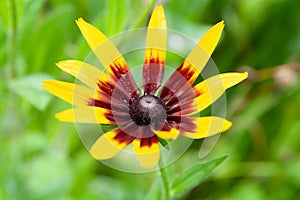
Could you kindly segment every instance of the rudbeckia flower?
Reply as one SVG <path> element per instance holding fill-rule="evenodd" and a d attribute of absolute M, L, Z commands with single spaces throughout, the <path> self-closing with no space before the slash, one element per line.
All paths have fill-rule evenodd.
<path fill-rule="evenodd" d="M 43 87 L 54 95 L 75 106 L 76 107 L 56 114 L 58 121 L 67 122 L 116 125 L 116 128 L 101 135 L 95 142 L 89 150 L 94 159 L 102 160 L 112 158 L 128 145 L 132 143 L 138 160 L 143 167 L 154 167 L 160 159 L 160 146 L 159 139 L 176 139 L 179 135 L 195 139 L 208 137 L 227 130 L 231 127 L 232 123 L 221 117 L 213 116 L 195 117 L 195 113 L 202 111 L 214 102 L 229 88 L 247 78 L 247 73 L 226 73 L 213 76 L 197 84 L 193 84 L 208 61 L 219 40 L 224 26 L 223 21 L 216 24 L 204 35 L 182 63 L 171 75 L 166 82 L 162 85 L 164 74 L 166 58 L 167 27 L 163 7 L 158 5 L 152 13 L 147 30 L 146 45 L 142 75 L 142 89 L 138 87 L 126 62 L 118 50 L 104 34 L 81 18 L 76 21 L 79 29 L 96 56 L 105 68 L 105 72 L 92 65 L 76 60 L 61 61 L 56 65 L 62 70 L 74 76 L 87 86 L 54 80 L 43 81 Z"/>

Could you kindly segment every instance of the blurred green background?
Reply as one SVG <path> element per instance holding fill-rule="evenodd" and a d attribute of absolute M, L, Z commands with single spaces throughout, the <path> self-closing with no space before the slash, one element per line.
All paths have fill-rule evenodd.
<path fill-rule="evenodd" d="M 155 173 L 141 174 L 128 174 L 109 168 L 93 159 L 82 145 L 76 131 L 74 124 L 60 123 L 55 119 L 54 114 L 71 106 L 43 91 L 40 80 L 47 79 L 54 79 L 74 81 L 72 77 L 60 71 L 54 64 L 60 60 L 73 59 L 83 60 L 90 51 L 74 22 L 76 18 L 82 17 L 110 36 L 122 31 L 145 26 L 155 3 L 163 3 L 169 28 L 183 33 L 198 40 L 208 28 L 223 19 L 226 25 L 221 40 L 212 57 L 221 72 L 232 71 L 249 71 L 249 79 L 227 92 L 227 118 L 234 122 L 233 128 L 221 136 L 216 146 L 208 157 L 228 155 L 229 159 L 214 171 L 212 175 L 196 188 L 176 198 L 179 199 L 279 199 L 296 199 L 300 194 L 300 85 L 299 81 L 300 61 L 300 0 L 294 0 L 168 0 L 163 1 L 87 0 L 3 0 L 0 6 L 0 70 L 2 77 L 0 81 L 0 128 L 0 199 L 144 199 L 156 175 Z M 194 155 L 198 153 L 202 141 L 195 141 L 186 153 L 172 167 L 171 173 L 175 174 L 193 162 Z"/>

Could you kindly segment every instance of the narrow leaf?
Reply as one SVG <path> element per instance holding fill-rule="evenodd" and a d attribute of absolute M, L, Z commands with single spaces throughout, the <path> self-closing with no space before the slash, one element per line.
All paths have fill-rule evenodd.
<path fill-rule="evenodd" d="M 159 143 L 164 147 L 169 150 L 170 150 L 169 141 L 166 140 L 161 138 L 158 138 Z"/>
<path fill-rule="evenodd" d="M 154 183 L 152 185 L 147 194 L 145 198 L 147 200 L 154 200 L 161 199 L 162 195 L 162 190 L 161 192 L 162 186 L 161 181 L 158 180 L 160 179 L 156 179 Z"/>
<path fill-rule="evenodd" d="M 171 190 L 170 192 L 172 196 L 174 196 L 187 191 L 195 187 L 201 183 L 213 170 L 227 158 L 227 156 L 223 156 L 219 158 L 218 158 L 202 163 L 197 164 L 187 169 L 176 177 L 172 183 L 171 186 Z"/>
<path fill-rule="evenodd" d="M 38 74 L 33 74 L 14 80 L 9 83 L 9 87 L 13 92 L 17 94 L 23 98 L 36 108 L 40 110 L 44 110 L 50 101 L 52 97 L 52 95 L 42 88 L 42 80 L 52 79 L 49 75 L 45 74 L 37 73 Z"/>

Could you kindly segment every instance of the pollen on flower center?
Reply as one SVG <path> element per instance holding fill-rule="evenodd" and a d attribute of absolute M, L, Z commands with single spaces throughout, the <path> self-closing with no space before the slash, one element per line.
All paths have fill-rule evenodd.
<path fill-rule="evenodd" d="M 145 95 L 137 99 L 132 100 L 129 107 L 129 113 L 131 117 L 132 120 L 139 126 L 146 126 L 156 122 L 163 122 L 166 118 L 166 108 L 164 102 L 159 98 L 155 96 L 151 95 Z"/>

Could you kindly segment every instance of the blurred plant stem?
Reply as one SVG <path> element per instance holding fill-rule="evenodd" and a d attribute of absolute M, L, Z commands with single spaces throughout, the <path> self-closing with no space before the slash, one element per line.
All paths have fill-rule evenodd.
<path fill-rule="evenodd" d="M 10 27 L 8 31 L 9 39 L 9 65 L 7 75 L 7 79 L 10 80 L 15 77 L 14 69 L 16 64 L 15 59 L 16 61 L 16 47 L 17 43 L 16 38 L 17 22 L 16 5 L 15 0 L 9 0 L 9 15 L 10 23 L 9 25 Z"/>
<path fill-rule="evenodd" d="M 149 14 L 153 8 L 155 4 L 158 1 L 156 0 L 151 0 L 144 11 L 136 21 L 136 23 L 128 29 L 130 30 L 133 30 L 141 27 L 143 23 L 147 21 L 146 19 Z M 120 41 L 117 45 L 120 46 L 124 45 L 123 44 L 126 40 L 126 38 L 124 38 L 124 39 Z M 128 39 L 131 35 L 131 31 L 127 34 Z"/>
<path fill-rule="evenodd" d="M 21 177 L 23 172 L 17 170 L 19 166 L 23 166 L 23 154 L 19 152 L 23 152 L 23 147 L 22 143 L 21 130 L 24 130 L 24 124 L 21 115 L 21 109 L 20 100 L 17 95 L 11 92 L 8 92 L 8 97 L 6 100 L 7 109 L 3 116 L 3 138 L 0 139 L 5 141 L 7 150 L 5 160 L 6 164 L 6 168 L 2 169 L 6 182 L 4 195 L 10 198 L 15 199 L 26 198 L 26 196 L 24 188 L 26 187 Z M 16 0 L 8 0 L 9 9 L 7 11 L 9 14 L 9 27 L 7 31 L 8 39 L 8 59 L 6 73 L 6 85 L 9 91 L 9 82 L 13 82 L 16 77 L 16 73 L 17 63 L 16 64 L 17 56 L 17 29 L 18 25 L 17 20 L 17 5 Z"/>
<path fill-rule="evenodd" d="M 17 20 L 17 5 L 15 0 L 8 0 L 9 6 L 9 20 L 10 18 L 9 24 L 8 35 L 9 51 L 8 59 L 9 57 L 7 68 L 6 78 L 7 80 L 7 84 L 13 81 L 16 76 L 15 71 L 16 67 L 17 49 L 17 25 L 18 27 Z M 20 118 L 20 114 L 19 109 L 16 108 L 16 105 L 19 105 L 19 99 L 14 93 L 10 92 L 9 91 L 8 102 L 8 107 L 7 112 L 8 110 L 7 116 L 10 116 L 10 122 L 12 123 L 6 124 L 7 130 L 5 130 L 15 134 L 19 132 L 21 129 L 22 125 Z"/>
<path fill-rule="evenodd" d="M 164 167 L 163 158 L 160 158 L 159 164 L 159 168 L 162 181 L 163 185 L 164 192 L 164 196 L 163 200 L 170 200 L 170 195 L 169 184 L 169 180 L 167 171 L 167 167 L 165 165 Z"/>
<path fill-rule="evenodd" d="M 158 0 L 151 0 L 149 4 L 147 6 L 145 10 L 141 15 L 134 25 L 133 25 L 131 29 L 135 29 L 141 26 L 146 20 L 145 20 L 149 14 L 151 10 L 152 10 L 154 6 L 157 1 Z"/>

